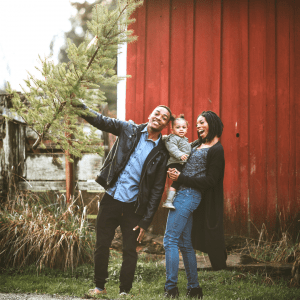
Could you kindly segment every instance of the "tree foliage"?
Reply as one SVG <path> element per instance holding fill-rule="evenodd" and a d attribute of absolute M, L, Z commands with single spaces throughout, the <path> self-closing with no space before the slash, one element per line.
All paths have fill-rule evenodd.
<path fill-rule="evenodd" d="M 12 94 L 12 102 L 15 110 L 24 120 L 26 124 L 37 133 L 38 138 L 33 146 L 34 149 L 41 143 L 44 138 L 50 139 L 69 154 L 79 157 L 82 150 L 101 153 L 101 148 L 94 145 L 99 145 L 99 140 L 93 130 L 88 136 L 83 132 L 83 127 L 77 124 L 77 116 L 85 112 L 80 108 L 73 105 L 81 99 L 90 107 L 94 107 L 106 100 L 102 87 L 106 85 L 116 85 L 118 81 L 122 79 L 117 76 L 114 68 L 116 61 L 115 53 L 119 50 L 119 44 L 132 42 L 137 38 L 127 26 L 136 20 L 130 17 L 135 9 L 141 5 L 143 1 L 139 0 L 119 0 L 114 10 L 110 10 L 105 6 L 99 4 L 95 5 L 92 11 L 92 20 L 87 22 L 88 30 L 84 41 L 77 47 L 69 38 L 67 49 L 68 63 L 63 62 L 56 65 L 51 61 L 50 57 L 44 59 L 40 57 L 41 67 L 37 68 L 42 74 L 43 80 L 36 78 L 30 74 L 25 82 L 27 89 L 21 87 L 26 100 L 20 98 L 19 94 L 8 86 L 7 92 Z"/>
<path fill-rule="evenodd" d="M 71 4 L 77 10 L 77 14 L 70 19 L 71 25 L 71 30 L 65 33 L 65 37 L 66 41 L 69 39 L 78 47 L 85 39 L 88 29 L 87 22 L 92 20 L 92 10 L 95 5 L 99 4 L 107 6 L 108 10 L 112 10 L 116 8 L 117 4 L 117 0 L 97 0 L 92 3 L 87 1 L 83 1 L 77 2 L 76 0 L 72 0 Z M 117 90 L 116 86 L 109 85 L 105 87 L 103 84 L 102 89 L 105 93 L 106 99 L 107 104 L 110 110 L 116 110 L 117 94 Z M 67 49 L 67 41 L 61 48 L 58 57 L 60 62 L 69 62 L 68 56 L 66 51 Z M 53 51 L 53 47 L 55 42 L 55 36 L 50 46 L 51 51 Z M 114 67 L 115 71 L 117 70 L 117 62 Z M 115 53 L 115 57 L 117 57 L 117 50 Z"/>

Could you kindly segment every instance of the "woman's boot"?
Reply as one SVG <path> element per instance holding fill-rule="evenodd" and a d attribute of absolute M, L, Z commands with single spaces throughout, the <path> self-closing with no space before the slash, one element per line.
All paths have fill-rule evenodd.
<path fill-rule="evenodd" d="M 196 287 L 198 288 L 194 288 L 188 289 L 186 296 L 190 298 L 193 298 L 202 299 L 203 295 L 202 288 L 200 287 Z"/>
<path fill-rule="evenodd" d="M 179 294 L 178 287 L 175 287 L 169 290 L 166 290 L 165 288 L 165 292 L 164 297 L 167 298 L 175 298 L 179 297 Z"/>

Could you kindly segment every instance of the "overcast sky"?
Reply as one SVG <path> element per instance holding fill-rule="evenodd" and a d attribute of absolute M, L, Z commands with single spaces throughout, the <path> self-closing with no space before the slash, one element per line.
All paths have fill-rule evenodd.
<path fill-rule="evenodd" d="M 20 90 L 20 83 L 24 86 L 23 80 L 27 78 L 27 71 L 37 76 L 37 72 L 34 67 L 39 66 L 38 61 L 38 55 L 44 57 L 50 54 L 50 44 L 55 36 L 55 39 L 53 60 L 57 63 L 57 58 L 60 48 L 64 43 L 64 32 L 71 30 L 71 23 L 69 20 L 71 16 L 76 14 L 77 10 L 71 6 L 70 0 L 0 0 L 0 10 L 1 14 L 0 21 L 0 89 L 3 88 L 4 81 L 9 81 L 14 89 Z M 75 2 L 85 2 L 79 0 Z"/>

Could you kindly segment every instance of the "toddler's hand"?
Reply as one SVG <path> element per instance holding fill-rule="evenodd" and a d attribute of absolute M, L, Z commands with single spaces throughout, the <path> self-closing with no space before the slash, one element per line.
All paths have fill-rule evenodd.
<path fill-rule="evenodd" d="M 187 159 L 189 155 L 187 154 L 185 154 L 181 156 L 181 160 L 183 161 L 187 160 Z"/>

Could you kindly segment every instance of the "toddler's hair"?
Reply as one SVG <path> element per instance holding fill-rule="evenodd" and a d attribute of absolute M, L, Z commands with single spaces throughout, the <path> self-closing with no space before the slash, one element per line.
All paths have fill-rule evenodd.
<path fill-rule="evenodd" d="M 184 120 L 186 122 L 186 126 L 188 126 L 188 121 L 184 118 L 184 114 L 180 114 L 178 117 L 174 116 L 174 120 L 172 120 L 172 129 L 176 120 Z"/>

